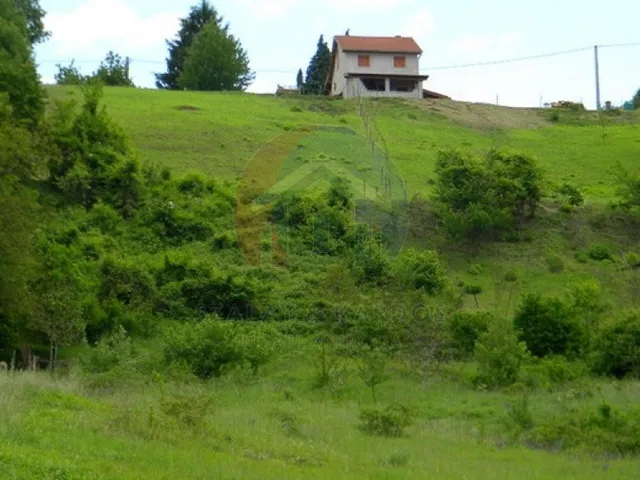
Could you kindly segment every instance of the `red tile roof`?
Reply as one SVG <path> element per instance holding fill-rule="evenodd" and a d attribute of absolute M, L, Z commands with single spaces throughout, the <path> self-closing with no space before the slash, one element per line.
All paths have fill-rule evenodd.
<path fill-rule="evenodd" d="M 337 36 L 333 39 L 339 44 L 343 51 L 362 52 L 399 53 L 411 53 L 420 54 L 424 52 L 422 50 L 412 37 L 374 37 L 352 36 Z"/>

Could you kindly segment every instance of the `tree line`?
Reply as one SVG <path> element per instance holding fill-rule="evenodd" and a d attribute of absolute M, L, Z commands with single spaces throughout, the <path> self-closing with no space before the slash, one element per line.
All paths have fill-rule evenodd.
<path fill-rule="evenodd" d="M 187 16 L 180 19 L 180 28 L 173 40 L 166 40 L 169 55 L 166 60 L 167 72 L 155 74 L 157 88 L 171 90 L 223 91 L 243 91 L 255 80 L 255 73 L 251 71 L 248 54 L 241 44 L 240 40 L 229 32 L 229 24 L 207 0 L 203 0 L 200 4 L 192 6 Z M 89 75 L 82 74 L 72 61 L 69 66 L 56 65 L 58 69 L 55 78 L 57 84 L 68 85 L 81 85 L 92 79 L 99 79 L 104 85 L 131 87 L 135 86 L 129 75 L 129 58 L 124 58 L 111 50 L 96 71 Z"/>

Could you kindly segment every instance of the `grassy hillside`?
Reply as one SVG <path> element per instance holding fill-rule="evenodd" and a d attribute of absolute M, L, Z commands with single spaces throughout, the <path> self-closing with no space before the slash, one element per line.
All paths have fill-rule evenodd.
<path fill-rule="evenodd" d="M 521 150 L 536 156 L 552 182 L 570 180 L 583 189 L 590 202 L 606 202 L 612 195 L 612 168 L 618 160 L 626 167 L 637 165 L 640 142 L 640 117 L 629 112 L 605 118 L 604 128 L 592 114 L 561 113 L 555 124 L 549 120 L 550 112 L 432 101 L 408 103 L 388 100 L 378 103 L 374 109 L 380 133 L 411 194 L 429 191 L 427 180 L 432 177 L 436 148 L 459 147 L 481 152 L 493 147 Z M 126 130 L 142 159 L 170 167 L 178 173 L 196 169 L 208 175 L 233 178 L 240 174 L 262 145 L 295 126 L 313 124 L 347 127 L 359 133 L 365 132 L 356 101 L 316 99 L 278 98 L 268 95 L 251 95 L 232 93 L 204 93 L 106 88 L 104 100 L 109 112 Z M 79 97 L 78 89 L 51 86 L 48 91 L 52 100 Z M 344 155 L 357 154 L 349 144 L 341 147 Z M 332 149 L 331 142 L 327 142 L 326 150 Z"/>
<path fill-rule="evenodd" d="M 395 180 L 405 182 L 406 192 L 400 184 L 392 193 L 397 196 L 427 195 L 431 192 L 437 148 L 458 148 L 481 154 L 492 148 L 524 152 L 534 156 L 545 173 L 548 189 L 566 182 L 582 189 L 586 205 L 573 214 L 563 214 L 555 202 L 547 200 L 544 212 L 527 231 L 529 241 L 517 244 L 503 243 L 487 245 L 477 252 L 462 250 L 439 236 L 432 226 L 432 217 L 412 217 L 406 245 L 438 249 L 445 255 L 454 281 L 474 282 L 483 286 L 482 307 L 505 308 L 503 275 L 511 269 L 519 274 L 518 294 L 530 292 L 559 293 L 571 282 L 595 277 L 603 285 L 606 295 L 618 305 L 638 305 L 638 271 L 620 269 L 620 264 L 576 261 L 576 254 L 598 244 L 605 244 L 619 261 L 626 253 L 640 250 L 638 233 L 633 226 L 627 226 L 600 209 L 615 200 L 616 180 L 613 172 L 618 161 L 627 169 L 640 166 L 640 115 L 636 112 L 608 114 L 600 118 L 593 112 L 559 112 L 554 122 L 550 110 L 521 109 L 445 101 L 405 102 L 387 99 L 369 107 L 376 120 L 377 157 L 382 149 L 389 152 L 389 162 L 396 171 Z M 297 126 L 322 125 L 335 128 L 332 132 L 315 133 L 299 142 L 303 148 L 290 153 L 278 176 L 277 191 L 294 186 L 297 181 L 320 164 L 336 163 L 337 170 L 351 179 L 357 196 L 372 194 L 374 190 L 353 177 L 370 178 L 373 185 L 379 179 L 365 138 L 338 131 L 345 128 L 363 136 L 364 126 L 357 101 L 332 100 L 320 98 L 279 98 L 268 95 L 250 95 L 234 93 L 204 93 L 106 88 L 104 101 L 110 115 L 123 126 L 142 159 L 171 169 L 178 174 L 194 170 L 220 178 L 237 179 L 264 145 Z M 50 99 L 79 98 L 79 90 L 71 87 L 49 87 Z M 551 272 L 547 260 L 559 256 L 564 268 Z M 468 275 L 467 270 L 473 265 L 481 265 L 482 275 Z M 286 175 L 297 170 L 293 178 Z"/>
<path fill-rule="evenodd" d="M 359 408 L 372 400 L 351 366 L 345 371 L 333 391 L 318 391 L 311 388 L 313 350 L 297 345 L 280 363 L 272 365 L 257 382 L 239 373 L 211 384 L 185 383 L 162 385 L 151 378 L 135 380 L 137 386 L 89 392 L 76 378 L 53 380 L 43 375 L 24 374 L 11 378 L 0 376 L 0 434 L 0 479 L 136 479 L 140 478 L 239 479 L 325 478 L 348 479 L 478 479 L 631 480 L 637 478 L 640 460 L 587 456 L 580 453 L 554 453 L 554 447 L 534 448 L 519 446 L 503 432 L 503 424 L 512 425 L 506 405 L 520 401 L 518 394 L 475 392 L 454 381 L 433 377 L 425 383 L 401 365 L 391 369 L 393 379 L 379 388 L 379 403 L 399 401 L 415 408 L 418 420 L 399 438 L 374 437 L 359 431 Z M 603 398 L 620 408 L 630 408 L 639 396 L 638 384 L 618 387 L 604 383 L 531 395 L 530 400 L 535 423 L 546 424 L 571 412 L 595 413 Z"/>
<path fill-rule="evenodd" d="M 63 364 L 53 372 L 0 372 L 0 479 L 252 478 L 501 479 L 634 479 L 640 471 L 639 348 L 640 312 L 640 260 L 640 229 L 633 215 L 609 207 L 617 202 L 614 166 L 638 167 L 640 134 L 639 116 L 516 109 L 442 101 L 381 101 L 368 104 L 375 143 L 369 144 L 357 101 L 107 88 L 104 99 L 109 115 L 123 128 L 139 158 L 173 171 L 139 170 L 120 138 L 99 115 L 87 113 L 51 128 L 60 151 L 54 181 L 37 184 L 41 211 L 38 238 L 44 265 L 53 272 L 40 287 L 49 312 L 40 319 L 46 329 L 71 327 L 54 320 L 72 318 L 88 342 L 69 341 L 60 352 Z M 544 196 L 533 219 L 518 222 L 490 240 L 463 242 L 446 236 L 428 196 L 434 191 L 437 154 L 440 148 L 456 148 L 482 155 L 492 148 L 533 154 L 545 173 Z M 250 265 L 238 237 L 254 226 L 234 210 L 238 195 L 254 200 L 242 213 L 259 211 L 261 201 L 276 200 L 274 212 L 288 252 L 282 269 L 270 262 Z M 283 193 L 329 183 L 334 176 L 344 177 L 356 200 L 370 207 L 404 207 L 409 227 L 404 250 L 400 256 L 389 255 L 369 233 L 342 182 L 292 199 Z M 36 354 L 48 359 L 50 330 L 28 331 L 15 324 L 16 336 L 31 333 Z M 582 190 L 586 204 L 568 209 L 556 191 L 565 181 Z M 256 254 L 269 259 L 275 238 L 257 225 Z M 513 313 L 531 291 L 547 295 L 518 318 Z M 51 100 L 80 99 L 78 89 L 49 87 Z M 539 345 L 550 350 L 535 357 L 525 351 Z"/>

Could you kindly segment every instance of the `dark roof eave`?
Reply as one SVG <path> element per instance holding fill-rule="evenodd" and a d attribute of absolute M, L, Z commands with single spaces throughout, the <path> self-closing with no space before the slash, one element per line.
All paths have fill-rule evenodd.
<path fill-rule="evenodd" d="M 377 53 L 390 54 L 399 54 L 422 55 L 424 52 L 421 50 L 417 51 L 399 50 L 398 51 L 392 50 L 383 50 L 361 49 L 346 49 L 342 48 L 342 51 L 346 53 L 374 53 L 379 54 Z"/>
<path fill-rule="evenodd" d="M 429 75 L 423 75 L 401 74 L 380 74 L 353 72 L 355 73 L 344 73 L 345 78 L 352 77 L 367 77 L 390 78 L 397 77 L 410 79 L 414 79 L 425 80 L 429 78 Z"/>

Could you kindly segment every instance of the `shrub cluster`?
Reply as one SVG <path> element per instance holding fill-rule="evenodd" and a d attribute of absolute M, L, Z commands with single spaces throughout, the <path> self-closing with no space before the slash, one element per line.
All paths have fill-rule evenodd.
<path fill-rule="evenodd" d="M 435 198 L 437 211 L 446 233 L 453 238 L 471 240 L 489 237 L 501 232 L 511 230 L 523 220 L 535 216 L 538 204 L 541 199 L 543 176 L 534 159 L 521 154 L 508 154 L 492 151 L 482 160 L 457 151 L 440 151 L 436 166 L 437 181 Z"/>

